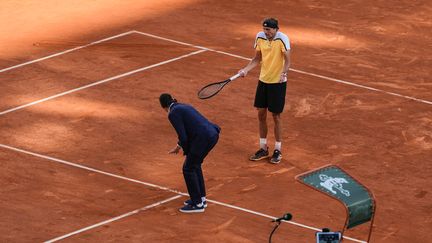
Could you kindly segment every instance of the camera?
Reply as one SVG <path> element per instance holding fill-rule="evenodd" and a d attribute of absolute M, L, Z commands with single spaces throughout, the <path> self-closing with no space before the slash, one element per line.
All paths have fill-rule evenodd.
<path fill-rule="evenodd" d="M 341 233 L 339 232 L 330 232 L 330 230 L 326 228 L 325 228 L 321 231 L 323 232 L 317 232 L 316 235 L 316 243 L 339 243 L 342 237 Z"/>

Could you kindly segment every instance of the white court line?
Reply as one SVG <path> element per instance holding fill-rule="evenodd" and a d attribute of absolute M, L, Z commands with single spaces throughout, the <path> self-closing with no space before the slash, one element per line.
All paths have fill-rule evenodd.
<path fill-rule="evenodd" d="M 1 70 L 0 71 L 1 72 L 16 68 L 33 63 L 57 56 L 92 45 L 133 33 L 135 33 L 171 42 L 183 45 L 194 47 L 201 50 L 197 52 L 191 53 L 191 55 L 197 54 L 204 51 L 210 51 L 246 60 L 250 60 L 252 59 L 238 55 L 226 52 L 216 50 L 183 42 L 178 41 L 171 39 L 162 37 L 139 31 L 134 30 L 127 32 L 114 36 L 110 37 L 81 46 L 74 48 L 55 54 L 42 58 L 31 61 Z M 291 68 L 292 71 L 311 76 L 344 84 L 366 89 L 369 90 L 403 98 L 427 104 L 432 105 L 432 101 L 425 100 L 392 92 L 390 92 L 362 85 L 339 79 L 329 77 L 312 73 L 299 70 Z M 16 110 L 17 110 L 52 99 L 83 89 L 119 78 L 132 74 L 136 72 L 142 71 L 152 67 L 144 68 L 141 70 L 135 70 L 127 73 L 103 80 L 97 82 L 93 84 L 88 85 L 59 94 L 36 101 L 0 112 L 0 116 Z M 167 63 L 171 61 L 166 61 L 156 65 L 162 65 Z M 178 59 L 185 57 L 183 56 Z"/>
<path fill-rule="evenodd" d="M 166 191 L 172 192 L 182 196 L 188 196 L 188 194 L 184 193 L 165 187 L 160 186 L 150 183 L 144 182 L 134 179 L 129 178 L 106 172 L 78 164 L 49 156 L 44 155 L 14 147 L 6 145 L 0 143 L 0 147 L 3 148 L 22 153 L 45 159 L 59 163 L 82 169 L 102 174 L 124 180 L 144 185 Z M 272 216 L 261 213 L 247 209 L 232 205 L 220 202 L 213 200 L 207 200 L 210 202 L 223 206 L 238 210 L 259 216 L 264 217 L 271 219 L 276 219 L 277 217 Z M 303 228 L 310 229 L 316 231 L 321 231 L 320 229 L 292 221 L 284 221 L 286 222 Z M 345 239 L 361 243 L 368 243 L 351 237 L 343 236 Z"/>
<path fill-rule="evenodd" d="M 413 97 L 400 94 L 379 89 L 363 85 L 358 84 L 351 82 L 339 79 L 329 77 L 322 75 L 312 73 L 296 69 L 290 68 L 290 72 L 291 71 L 323 79 L 352 86 L 386 94 L 403 98 L 423 103 L 427 104 L 432 105 L 432 101 L 430 101 Z M 182 42 L 167 38 L 139 31 L 132 31 L 135 33 L 140 34 L 151 37 L 184 45 L 191 46 L 197 48 L 214 52 L 234 57 L 245 60 L 252 60 L 249 58 L 234 54 L 222 51 L 215 50 L 213 49 Z"/>
<path fill-rule="evenodd" d="M 188 196 L 188 194 L 187 193 L 183 193 L 179 191 L 149 183 L 144 182 L 137 180 L 114 174 L 107 172 L 106 172 L 89 167 L 81 165 L 67 161 L 44 155 L 24 150 L 6 145 L 0 143 L 0 147 L 18 152 L 19 152 L 48 160 L 67 165 L 85 170 L 91 171 L 97 173 L 102 174 L 120 179 L 136 183 L 155 188 L 165 191 L 173 192 L 173 193 L 184 196 Z"/>
<path fill-rule="evenodd" d="M 177 195 L 161 201 L 160 201 L 150 205 L 144 207 L 124 214 L 98 223 L 72 232 L 47 241 L 45 241 L 45 243 L 49 243 L 58 241 L 69 237 L 95 228 L 103 225 L 109 223 L 113 222 L 132 215 L 139 213 L 139 212 L 147 210 L 165 203 L 176 199 L 181 197 L 181 195 Z"/>
<path fill-rule="evenodd" d="M 84 45 L 80 46 L 70 49 L 57 53 L 47 56 L 37 59 L 20 64 L 6 68 L 0 70 L 0 73 L 17 68 L 31 64 L 37 62 L 52 58 L 58 56 L 71 52 L 90 46 L 103 42 L 110 40 L 127 35 L 133 33 L 135 33 L 135 31 L 129 31 L 124 33 L 123 33 L 113 36 L 103 39 Z"/>
<path fill-rule="evenodd" d="M 16 107 L 0 112 L 0 116 L 8 113 L 28 107 L 33 105 L 53 99 L 62 96 L 78 91 L 94 86 L 111 81 L 117 79 L 125 77 L 142 71 L 156 67 L 175 61 L 194 55 L 207 51 L 205 50 L 200 50 L 174 58 L 161 62 L 148 66 L 137 69 L 118 75 L 89 84 L 80 87 L 61 93 L 42 99 Z"/>
<path fill-rule="evenodd" d="M 252 214 L 260 216 L 274 220 L 276 217 L 261 213 L 257 212 L 247 209 L 232 205 L 216 201 L 207 199 L 207 201 L 216 204 L 230 208 L 246 212 Z M 295 225 L 299 227 L 321 232 L 323 230 L 317 228 L 306 225 L 292 221 L 288 221 L 282 220 L 284 222 Z M 344 239 L 350 240 L 355 242 L 364 243 L 368 243 L 364 241 L 363 241 L 353 238 L 347 236 L 343 236 Z"/>

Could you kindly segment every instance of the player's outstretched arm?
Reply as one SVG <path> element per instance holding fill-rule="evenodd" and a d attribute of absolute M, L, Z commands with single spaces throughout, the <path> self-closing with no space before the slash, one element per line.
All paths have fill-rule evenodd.
<path fill-rule="evenodd" d="M 254 58 L 249 62 L 247 66 L 240 70 L 239 70 L 238 74 L 242 77 L 245 77 L 249 71 L 256 67 L 261 61 L 262 57 L 261 51 L 256 51 L 255 54 Z"/>

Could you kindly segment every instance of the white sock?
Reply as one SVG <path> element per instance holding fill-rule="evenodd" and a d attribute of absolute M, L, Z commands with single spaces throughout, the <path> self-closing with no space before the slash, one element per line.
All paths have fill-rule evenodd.
<path fill-rule="evenodd" d="M 206 197 L 204 196 L 205 197 L 201 197 L 202 202 L 205 202 L 206 201 Z"/>
<path fill-rule="evenodd" d="M 275 150 L 277 150 L 281 151 L 281 142 L 275 142 Z"/>
<path fill-rule="evenodd" d="M 265 138 L 261 138 L 259 139 L 260 147 L 261 148 L 267 150 L 267 139 Z"/>

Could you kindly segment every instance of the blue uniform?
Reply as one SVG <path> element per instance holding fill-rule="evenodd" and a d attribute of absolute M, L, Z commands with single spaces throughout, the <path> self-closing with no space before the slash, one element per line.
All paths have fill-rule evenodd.
<path fill-rule="evenodd" d="M 189 194 L 193 203 L 197 204 L 201 203 L 201 197 L 205 197 L 206 194 L 204 180 L 201 167 L 203 160 L 216 144 L 218 140 L 220 131 L 220 127 L 209 121 L 194 108 L 190 105 L 178 103 L 173 103 L 170 107 L 168 116 L 169 120 L 176 131 L 178 136 L 178 144 L 181 146 L 186 157 L 183 167 L 183 173 Z"/>

